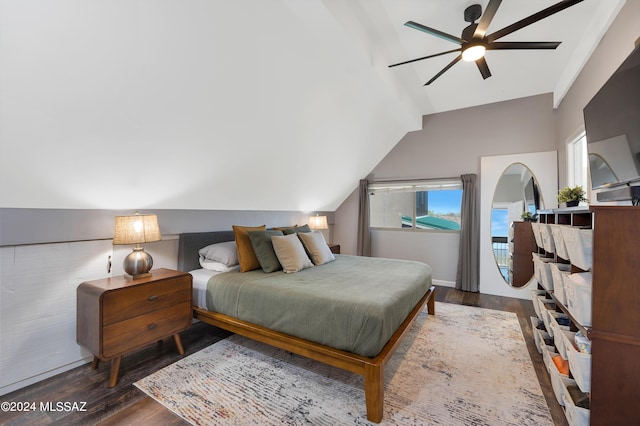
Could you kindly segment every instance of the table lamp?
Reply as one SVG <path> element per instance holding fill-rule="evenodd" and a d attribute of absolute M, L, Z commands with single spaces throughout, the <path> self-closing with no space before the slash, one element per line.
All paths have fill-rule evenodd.
<path fill-rule="evenodd" d="M 149 242 L 160 241 L 162 238 L 159 229 L 157 215 L 141 215 L 137 213 L 135 215 L 125 216 L 116 216 L 115 221 L 115 229 L 113 241 L 113 245 L 122 245 L 135 244 L 132 252 L 126 256 L 123 262 L 123 268 L 127 278 L 136 279 L 151 276 L 150 271 L 153 265 L 153 260 L 151 256 L 143 250 L 143 244 Z"/>
<path fill-rule="evenodd" d="M 315 216 L 310 216 L 309 219 L 309 227 L 313 230 L 325 230 L 330 228 L 328 228 L 327 217 L 325 216 L 321 216 L 317 215 Z"/>

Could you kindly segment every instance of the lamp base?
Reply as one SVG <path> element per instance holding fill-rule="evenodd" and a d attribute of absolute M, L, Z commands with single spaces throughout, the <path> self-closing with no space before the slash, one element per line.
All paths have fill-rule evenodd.
<path fill-rule="evenodd" d="M 123 262 L 123 268 L 125 273 L 125 277 L 129 279 L 138 279 L 152 276 L 150 271 L 153 265 L 153 260 L 151 256 L 144 251 L 142 247 L 136 247 L 130 254 L 126 256 Z"/>
<path fill-rule="evenodd" d="M 137 280 L 139 279 L 152 277 L 154 275 L 150 272 L 145 273 L 133 275 L 126 274 L 128 273 L 123 274 L 124 278 L 128 280 Z"/>

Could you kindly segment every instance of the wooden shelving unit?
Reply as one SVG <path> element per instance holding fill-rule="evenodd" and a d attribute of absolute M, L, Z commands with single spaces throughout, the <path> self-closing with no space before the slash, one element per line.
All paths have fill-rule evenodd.
<path fill-rule="evenodd" d="M 547 210 L 538 212 L 540 223 L 556 224 L 588 228 L 593 229 L 592 298 L 592 326 L 584 326 L 578 322 L 564 304 L 559 301 L 552 291 L 547 291 L 547 297 L 555 302 L 556 310 L 563 312 L 570 318 L 572 331 L 581 330 L 591 341 L 591 368 L 590 425 L 621 425 L 640 424 L 640 412 L 638 405 L 640 398 L 640 206 L 593 206 L 587 209 L 579 207 L 575 208 Z M 581 268 L 571 265 L 571 272 L 582 272 Z M 558 262 L 568 262 L 555 256 Z M 547 253 L 547 258 L 554 255 Z"/>

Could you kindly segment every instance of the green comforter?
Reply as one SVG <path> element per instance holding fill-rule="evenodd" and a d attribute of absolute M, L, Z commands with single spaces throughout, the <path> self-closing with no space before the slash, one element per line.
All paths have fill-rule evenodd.
<path fill-rule="evenodd" d="M 431 268 L 424 263 L 390 259 L 337 255 L 335 261 L 287 275 L 281 271 L 267 274 L 259 270 L 247 272 L 229 272 L 213 276 L 208 283 L 207 306 L 210 310 L 331 347 L 370 357 L 376 356 L 431 285 Z"/>

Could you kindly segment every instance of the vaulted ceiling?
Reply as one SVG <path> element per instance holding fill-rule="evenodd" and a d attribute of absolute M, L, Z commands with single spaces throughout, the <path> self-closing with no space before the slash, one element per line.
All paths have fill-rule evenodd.
<path fill-rule="evenodd" d="M 403 87 L 419 102 L 423 115 L 544 93 L 554 92 L 555 107 L 559 104 L 574 79 L 622 6 L 624 1 L 607 1 L 585 0 L 503 37 L 498 41 L 560 41 L 560 46 L 554 50 L 496 50 L 486 52 L 486 58 L 493 77 L 483 81 L 475 63 L 460 62 L 426 88 L 422 86 L 448 64 L 458 53 L 452 53 L 391 69 L 393 78 L 404 82 Z M 411 0 L 402 1 L 388 0 L 358 0 L 345 2 L 330 0 L 325 2 L 333 7 L 341 3 L 343 17 L 349 11 L 361 25 L 369 41 L 368 47 L 383 66 L 459 48 L 459 45 L 403 25 L 406 21 L 413 21 L 458 37 L 469 23 L 464 20 L 464 9 L 473 4 L 480 4 L 484 13 L 489 1 Z M 500 4 L 486 34 L 495 32 L 560 2 L 559 0 L 526 1 L 504 0 Z"/>
<path fill-rule="evenodd" d="M 465 25 L 462 12 L 473 1 L 451 0 L 191 0 L 3 0 L 0 4 L 0 193 L 0 207 L 149 209 L 154 208 L 236 210 L 334 210 L 407 132 L 420 129 L 423 115 L 554 91 L 557 104 L 625 1 L 588 0 L 504 38 L 516 41 L 563 41 L 556 51 L 498 51 L 486 53 L 493 77 L 483 81 L 474 64 L 459 63 L 427 88 L 422 85 L 453 58 L 448 55 L 390 69 L 389 64 L 454 48 L 450 43 L 402 25 L 409 19 L 457 35 Z M 490 26 L 492 32 L 556 2 L 547 0 L 531 2 L 504 0 Z M 489 0 L 478 1 L 484 8 Z"/>

